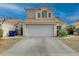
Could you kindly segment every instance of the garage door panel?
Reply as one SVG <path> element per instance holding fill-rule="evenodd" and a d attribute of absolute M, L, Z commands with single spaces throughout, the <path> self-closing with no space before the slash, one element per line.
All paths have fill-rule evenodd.
<path fill-rule="evenodd" d="M 37 37 L 40 36 L 53 36 L 54 32 L 54 25 L 27 25 L 27 29 L 26 32 L 27 36 Z"/>

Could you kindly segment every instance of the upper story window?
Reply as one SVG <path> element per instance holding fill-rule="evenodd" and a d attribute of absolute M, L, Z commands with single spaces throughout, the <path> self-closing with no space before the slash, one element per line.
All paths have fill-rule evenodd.
<path fill-rule="evenodd" d="M 50 14 L 49 12 L 48 17 L 51 18 L 51 13 Z"/>
<path fill-rule="evenodd" d="M 48 11 L 44 10 L 42 12 L 42 18 L 47 18 L 47 12 Z"/>
<path fill-rule="evenodd" d="M 40 13 L 38 13 L 38 18 L 40 18 Z"/>

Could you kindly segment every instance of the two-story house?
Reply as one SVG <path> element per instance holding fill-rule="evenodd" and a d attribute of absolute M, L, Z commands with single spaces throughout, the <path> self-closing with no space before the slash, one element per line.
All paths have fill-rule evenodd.
<path fill-rule="evenodd" d="M 24 29 L 24 36 L 29 37 L 49 37 L 52 36 L 50 37 L 57 36 L 57 28 L 58 24 L 61 24 L 61 22 L 56 20 L 59 20 L 53 16 L 53 14 L 54 10 L 52 8 L 44 7 L 40 7 L 36 8 L 28 8 L 24 9 L 26 10 L 26 15 L 27 17 L 24 21 L 24 25 L 25 23 L 24 27 L 23 31 Z"/>

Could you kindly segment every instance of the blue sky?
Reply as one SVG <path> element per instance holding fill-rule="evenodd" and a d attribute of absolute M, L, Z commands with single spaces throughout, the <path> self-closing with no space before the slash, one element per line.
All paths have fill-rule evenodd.
<path fill-rule="evenodd" d="M 53 14 L 55 16 L 59 16 L 61 19 L 62 20 L 66 22 L 68 24 L 72 24 L 75 20 L 79 19 L 79 4 L 77 3 L 47 3 L 47 4 L 49 8 L 53 8 L 54 9 Z M 39 3 L 15 3 L 17 4 L 13 3 L 14 4 L 10 3 L 12 4 L 0 4 L 0 17 L 5 17 L 3 18 L 10 17 L 23 19 L 27 18 L 26 12 L 25 12 L 24 8 L 27 8 L 38 7 L 38 6 L 43 4 Z"/>

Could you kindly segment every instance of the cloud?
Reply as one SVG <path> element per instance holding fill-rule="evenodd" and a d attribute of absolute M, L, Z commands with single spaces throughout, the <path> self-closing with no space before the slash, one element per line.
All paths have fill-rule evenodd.
<path fill-rule="evenodd" d="M 65 18 L 69 20 L 72 21 L 77 21 L 75 20 L 79 19 L 79 7 L 78 7 L 72 12 L 74 13 L 72 13 Z"/>
<path fill-rule="evenodd" d="M 54 10 L 56 11 L 56 15 L 60 17 L 62 18 L 60 19 L 62 19 L 68 23 L 69 21 L 70 23 L 76 21 L 78 18 L 79 20 L 79 7 L 78 7 L 71 13 L 66 13 L 59 10 Z"/>
<path fill-rule="evenodd" d="M 12 12 L 18 15 L 19 15 L 23 14 L 24 10 L 25 9 L 15 4 L 9 4 L 11 3 L 7 4 L 0 4 L 0 8 L 7 10 L 7 12 L 11 12 L 12 14 Z"/>
<path fill-rule="evenodd" d="M 65 18 L 68 19 L 71 21 L 77 21 L 75 20 L 79 19 L 79 7 L 78 7 L 72 12 L 74 13 L 72 13 L 68 16 Z"/>
<path fill-rule="evenodd" d="M 72 15 L 65 18 L 68 19 L 72 21 L 74 21 L 78 19 L 79 19 L 79 15 Z"/>
<path fill-rule="evenodd" d="M 14 4 L 0 4 L 0 8 L 4 8 L 10 10 L 16 10 L 21 11 L 22 9 Z"/>
<path fill-rule="evenodd" d="M 23 17 L 21 16 L 25 17 L 23 16 L 24 14 L 24 9 L 16 4 L 8 4 L 4 3 L 6 4 L 0 4 L 0 15 L 1 17 L 5 17 L 6 19 L 6 15 L 8 17 Z"/>
<path fill-rule="evenodd" d="M 66 15 L 67 14 L 59 10 L 55 10 L 55 13 L 54 14 L 61 17 L 65 17 Z"/>

